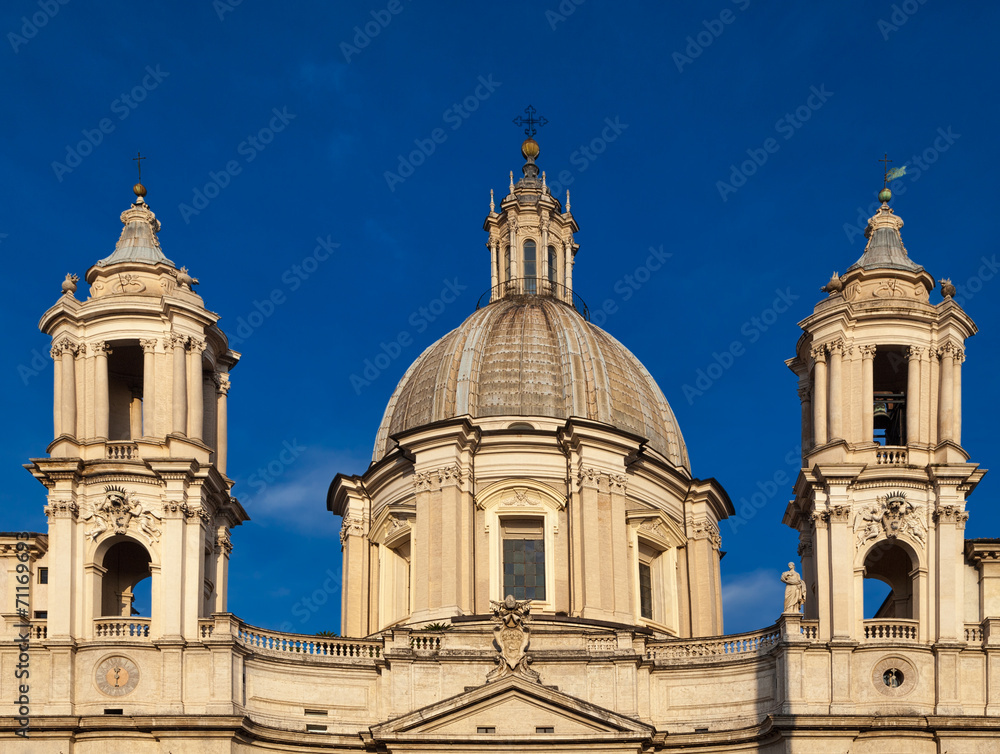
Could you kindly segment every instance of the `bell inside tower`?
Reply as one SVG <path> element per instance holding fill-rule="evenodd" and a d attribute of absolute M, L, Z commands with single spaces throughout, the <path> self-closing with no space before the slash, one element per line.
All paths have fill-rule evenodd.
<path fill-rule="evenodd" d="M 884 446 L 902 446 L 907 444 L 906 429 L 906 414 L 907 364 L 906 347 L 896 345 L 884 346 L 880 345 L 875 355 L 873 366 L 873 412 L 874 442 Z"/>

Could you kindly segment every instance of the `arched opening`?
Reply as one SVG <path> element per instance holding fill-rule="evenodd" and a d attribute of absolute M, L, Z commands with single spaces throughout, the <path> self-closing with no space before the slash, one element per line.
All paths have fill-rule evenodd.
<path fill-rule="evenodd" d="M 915 599 L 914 564 L 906 549 L 893 540 L 886 540 L 875 544 L 867 554 L 864 564 L 864 614 L 866 619 L 913 619 L 915 615 Z"/>
<path fill-rule="evenodd" d="M 873 407 L 874 443 L 890 446 L 901 446 L 907 444 L 906 411 L 907 368 L 907 348 L 899 345 L 878 345 L 873 364 Z"/>
<path fill-rule="evenodd" d="M 151 559 L 145 548 L 135 540 L 125 539 L 111 546 L 105 554 L 102 564 L 104 571 L 101 587 L 101 617 L 131 617 L 136 616 L 151 617 L 151 574 L 150 567 Z"/>
<path fill-rule="evenodd" d="M 143 351 L 139 345 L 134 343 L 113 344 L 108 359 L 108 439 L 114 441 L 134 440 L 142 436 Z"/>
<path fill-rule="evenodd" d="M 559 283 L 558 268 L 558 259 L 555 247 L 551 245 L 547 247 L 548 269 L 548 279 L 550 283 Z"/>
<path fill-rule="evenodd" d="M 536 243 L 532 240 L 525 240 L 523 247 L 523 276 L 525 279 L 525 293 L 534 294 L 537 292 L 537 282 L 536 278 L 537 274 Z"/>

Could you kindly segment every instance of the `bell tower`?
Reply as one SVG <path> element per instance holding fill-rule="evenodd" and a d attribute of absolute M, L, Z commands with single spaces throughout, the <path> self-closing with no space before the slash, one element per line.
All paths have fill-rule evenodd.
<path fill-rule="evenodd" d="M 503 200 L 498 214 L 491 189 L 490 211 L 483 226 L 489 234 L 487 242 L 491 258 L 491 301 L 518 295 L 547 295 L 573 305 L 573 285 L 572 278 L 574 259 L 578 247 L 572 235 L 580 230 L 571 213 L 568 192 L 565 211 L 548 188 L 544 172 L 540 175 L 535 161 L 540 153 L 539 144 L 529 136 L 522 144 L 521 153 L 526 161 L 522 169 L 523 177 L 515 184 L 512 172 L 508 194 Z"/>
<path fill-rule="evenodd" d="M 798 531 L 807 595 L 804 618 L 818 620 L 819 640 L 850 643 L 892 638 L 945 647 L 964 640 L 964 532 L 967 498 L 986 472 L 970 460 L 961 443 L 961 373 L 966 340 L 977 332 L 975 324 L 954 299 L 955 289 L 948 280 L 941 280 L 942 301 L 930 302 L 935 279 L 911 259 L 901 239 L 902 220 L 890 207 L 891 191 L 885 187 L 879 194 L 881 205 L 866 228 L 867 245 L 862 256 L 842 277 L 835 274 L 822 290 L 828 294 L 800 324 L 804 332 L 788 365 L 798 377 L 802 411 L 803 464 L 784 522 Z M 866 579 L 881 581 L 891 589 L 880 605 L 865 614 Z"/>
<path fill-rule="evenodd" d="M 89 295 L 83 302 L 76 297 L 78 276 L 67 274 L 61 298 L 42 317 L 38 327 L 51 338 L 54 364 L 53 438 L 46 457 L 33 459 L 25 466 L 48 490 L 46 514 L 50 523 L 48 637 L 55 641 L 120 636 L 169 642 L 197 637 L 199 620 L 225 610 L 231 529 L 249 518 L 230 492 L 233 483 L 227 476 L 227 397 L 230 371 L 239 359 L 194 288 L 198 281 L 163 254 L 158 238 L 160 224 L 144 200 L 146 190 L 141 183 L 134 186 L 135 202 L 120 215 L 124 226 L 114 251 L 86 272 Z M 149 596 L 136 601 L 140 588 Z"/>

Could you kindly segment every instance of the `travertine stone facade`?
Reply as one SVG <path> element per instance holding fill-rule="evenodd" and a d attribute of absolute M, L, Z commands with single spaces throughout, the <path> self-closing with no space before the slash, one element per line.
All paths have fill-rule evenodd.
<path fill-rule="evenodd" d="M 327 506 L 343 519 L 343 638 L 293 635 L 253 628 L 226 611 L 229 530 L 246 519 L 225 473 L 228 374 L 239 358 L 192 287 L 197 281 L 162 255 L 141 185 L 115 252 L 89 270 L 90 298 L 79 302 L 73 275 L 40 327 L 53 338 L 55 433 L 48 455 L 26 466 L 48 489 L 48 533 L 0 533 L 0 598 L 6 640 L 0 647 L 0 750 L 48 754 L 226 754 L 371 751 L 398 754 L 468 751 L 745 753 L 766 754 L 987 754 L 1000 741 L 1000 540 L 964 540 L 967 499 L 985 473 L 961 446 L 961 366 L 974 326 L 942 280 L 942 302 L 930 303 L 935 281 L 908 256 L 887 202 L 871 220 L 864 257 L 828 283 L 788 366 L 799 376 L 804 460 L 784 522 L 799 531 L 805 613 L 797 575 L 784 613 L 773 626 L 742 635 L 722 635 L 719 522 L 733 509 L 718 483 L 692 477 L 680 430 L 655 382 L 625 348 L 587 322 L 571 290 L 577 223 L 550 192 L 535 163 L 539 146 L 526 141 L 524 176 L 486 219 L 492 287 L 483 308 L 422 355 L 399 384 L 377 436 L 374 462 L 363 475 L 335 477 Z M 876 578 L 891 589 L 874 618 L 864 617 L 864 584 Z M 152 615 L 132 616 L 134 587 L 152 580 Z"/>

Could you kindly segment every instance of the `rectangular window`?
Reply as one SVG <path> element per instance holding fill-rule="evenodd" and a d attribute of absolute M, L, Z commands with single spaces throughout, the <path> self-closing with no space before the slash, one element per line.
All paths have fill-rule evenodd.
<path fill-rule="evenodd" d="M 545 573 L 545 552 L 542 519 L 508 519 L 503 522 L 503 596 L 511 595 L 518 600 L 546 600 Z"/>
<path fill-rule="evenodd" d="M 653 619 L 653 605 L 652 572 L 651 565 L 647 563 L 639 563 L 639 570 L 640 613 L 642 618 L 649 619 Z"/>
<path fill-rule="evenodd" d="M 477 734 L 496 734 L 496 728 L 491 726 L 487 727 L 485 726 L 477 727 Z"/>
<path fill-rule="evenodd" d="M 550 734 L 554 733 L 554 727 L 536 727 L 536 734 Z"/>
<path fill-rule="evenodd" d="M 38 572 L 38 584 L 48 584 L 48 567 L 39 567 Z"/>
<path fill-rule="evenodd" d="M 47 619 L 47 611 L 37 610 L 39 611 L 34 611 L 34 618 L 40 620 Z"/>

